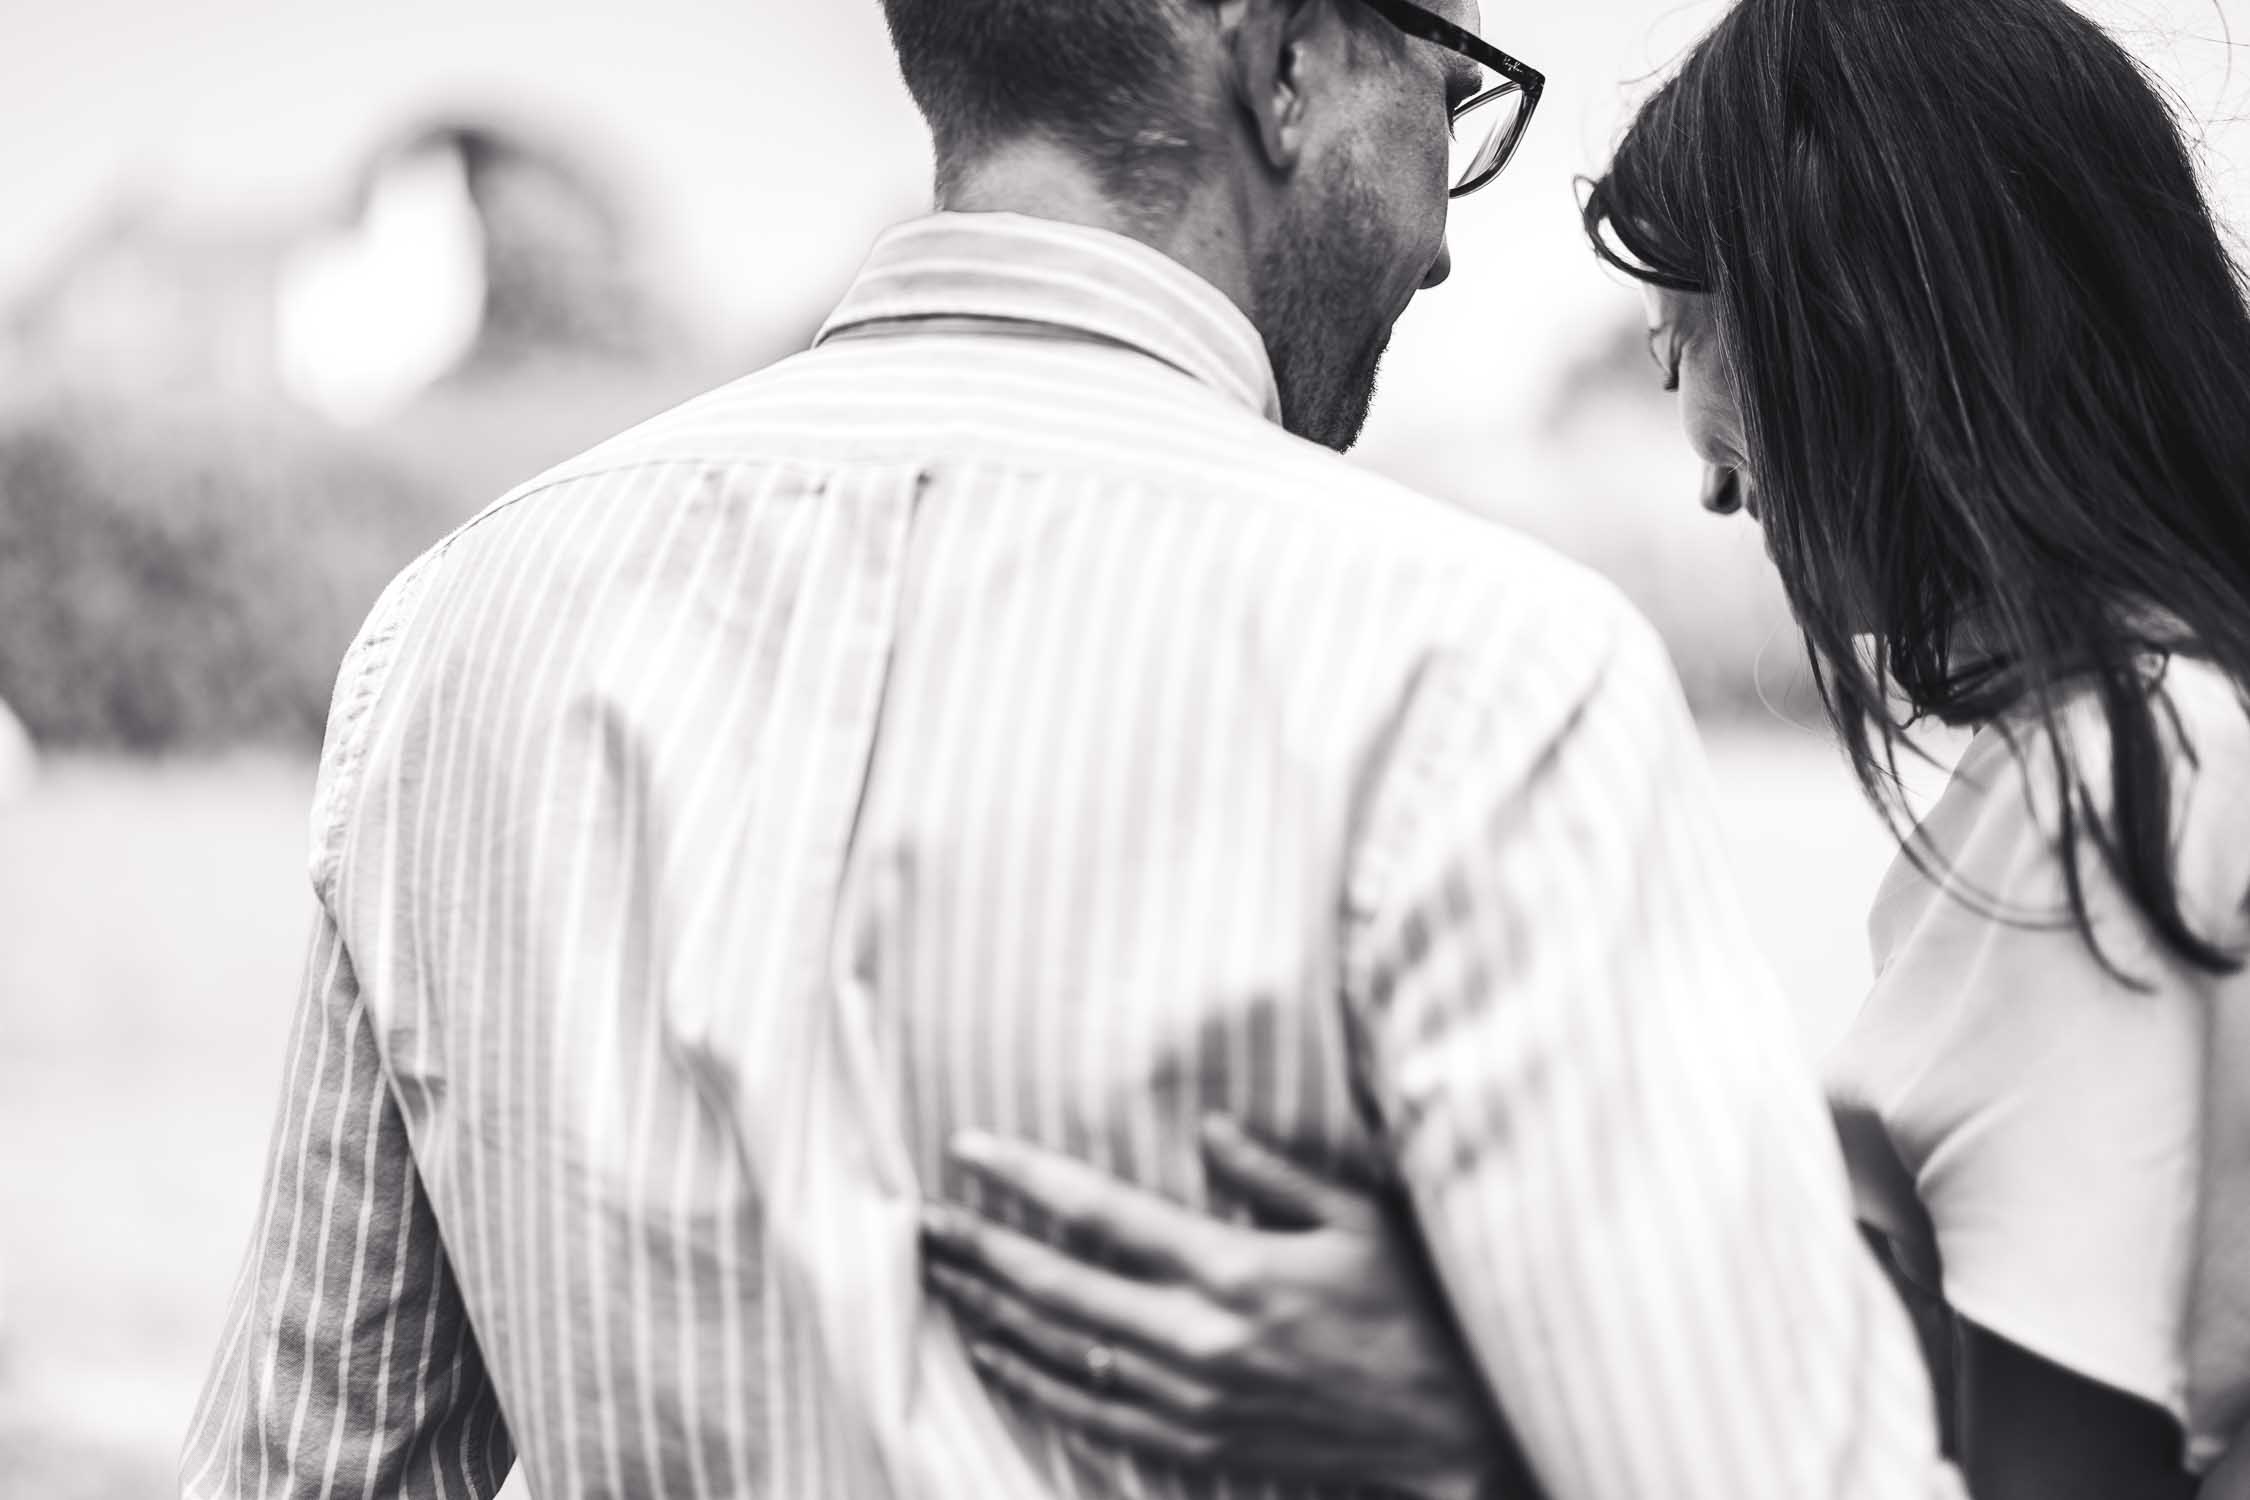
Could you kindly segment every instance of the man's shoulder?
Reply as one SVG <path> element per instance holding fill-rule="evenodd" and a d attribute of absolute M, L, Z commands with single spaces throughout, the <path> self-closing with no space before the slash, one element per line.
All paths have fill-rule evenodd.
<path fill-rule="evenodd" d="M 1493 645 L 1501 618 L 1553 622 L 1566 633 L 1608 630 L 1620 624 L 1638 624 L 1641 616 L 1608 578 L 1524 531 L 1460 503 L 1438 499 L 1324 449 L 1271 429 L 1270 460 L 1260 463 L 1257 503 L 1296 509 L 1317 528 L 1322 544 L 1349 559 L 1354 569 L 1393 574 L 1434 595 L 1458 598 L 1469 617 L 1452 622 L 1471 644 Z"/>
<path fill-rule="evenodd" d="M 1537 614 L 1582 634 L 1638 615 L 1607 579 L 1529 535 L 1462 504 L 1436 499 L 1284 429 L 1153 361 L 1115 360 L 1098 351 L 1041 349 L 1023 365 L 918 387 L 912 403 L 872 394 L 856 368 L 868 352 L 822 349 L 791 357 L 691 399 L 552 468 L 494 503 L 472 527 L 522 505 L 638 471 L 670 471 L 683 486 L 714 469 L 789 465 L 820 469 L 898 463 L 1081 479 L 1126 494 L 1171 499 L 1249 531 L 1280 538 L 1343 585 L 1456 600 L 1458 609 L 1424 611 L 1422 628 L 1453 636 L 1466 646 L 1494 646 L 1499 620 Z M 901 389 L 900 375 L 885 362 L 890 391 Z"/>

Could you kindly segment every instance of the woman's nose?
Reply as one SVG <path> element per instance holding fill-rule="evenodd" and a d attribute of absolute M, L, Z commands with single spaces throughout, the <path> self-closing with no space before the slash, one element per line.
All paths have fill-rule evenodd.
<path fill-rule="evenodd" d="M 1704 509 L 1716 515 L 1731 515 L 1742 509 L 1743 500 L 1741 475 L 1739 470 L 1727 465 L 1706 464 L 1702 490 L 1701 503 Z"/>

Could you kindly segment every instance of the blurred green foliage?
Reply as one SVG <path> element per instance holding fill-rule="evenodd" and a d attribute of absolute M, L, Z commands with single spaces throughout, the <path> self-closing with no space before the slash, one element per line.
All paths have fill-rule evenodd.
<path fill-rule="evenodd" d="M 248 743 L 318 745 L 337 662 L 384 582 L 460 517 L 461 503 L 322 423 L 282 406 L 247 408 L 238 403 L 197 408 L 54 394 L 0 412 L 0 693 L 42 745 L 139 751 L 212 749 Z"/>

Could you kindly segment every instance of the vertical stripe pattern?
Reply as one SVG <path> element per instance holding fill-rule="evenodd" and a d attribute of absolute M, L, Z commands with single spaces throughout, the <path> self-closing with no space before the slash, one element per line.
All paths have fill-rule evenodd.
<path fill-rule="evenodd" d="M 1214 1109 L 1406 1194 L 1493 1389 L 1557 1500 L 1946 1496 L 1910 1333 L 1858 1244 L 1823 1110 L 1726 888 L 1704 770 L 1661 647 L 1606 585 L 1517 537 L 1407 494 L 1287 437 L 1258 335 L 1214 289 L 1126 239 L 1008 216 L 936 216 L 886 236 L 815 350 L 692 402 L 523 487 L 434 549 L 388 590 L 343 666 L 314 808 L 312 876 L 320 904 L 255 1233 L 182 1463 L 185 1496 L 483 1499 L 521 1462 L 537 1495 L 864 1500 L 1274 1494 L 1074 1444 L 980 1381 L 948 1316 L 920 1290 L 918 1207 L 972 1189 L 945 1170 L 948 1137 L 973 1125 L 1052 1143 L 1190 1203 L 1230 1212 L 1201 1174 L 1195 1123 Z"/>

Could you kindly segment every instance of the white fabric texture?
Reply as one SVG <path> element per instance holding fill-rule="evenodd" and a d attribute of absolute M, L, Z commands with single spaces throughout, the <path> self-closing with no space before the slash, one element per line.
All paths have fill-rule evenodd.
<path fill-rule="evenodd" d="M 2170 1411 L 2189 1434 L 2192 1467 L 2213 1463 L 2236 1429 L 2250 1365 L 2250 1324 L 2225 1312 L 2250 1307 L 2250 1241 L 2243 1240 L 2242 1125 L 2250 1098 L 2250 978 L 2207 976 L 2160 951 L 2120 885 L 2089 847 L 2079 864 L 2103 951 L 2150 990 L 2140 994 L 2104 970 L 2067 919 L 2050 746 L 2034 728 L 1981 731 L 1922 824 L 1938 880 L 1901 853 L 1881 887 L 1869 923 L 1877 976 L 1864 1009 L 1828 1064 L 1828 1081 L 1862 1217 L 1891 1235 L 1903 1263 L 1967 1319 L 2053 1362 Z M 2177 716 L 2158 714 L 2172 748 L 2176 867 L 2184 907 L 2200 933 L 2238 947 L 2250 938 L 2250 729 L 2231 683 L 2205 664 L 2171 661 L 2161 684 Z M 2108 740 L 2099 705 L 2089 694 L 2070 703 L 2062 727 L 2096 787 L 2107 784 Z"/>

